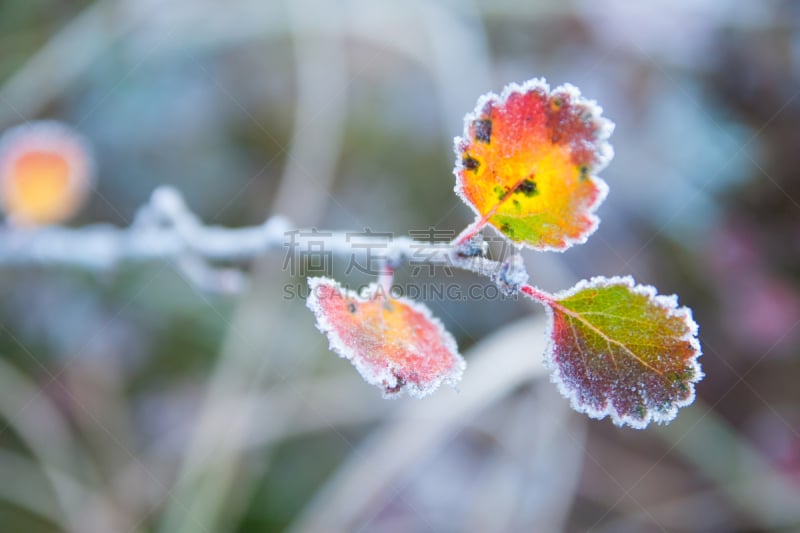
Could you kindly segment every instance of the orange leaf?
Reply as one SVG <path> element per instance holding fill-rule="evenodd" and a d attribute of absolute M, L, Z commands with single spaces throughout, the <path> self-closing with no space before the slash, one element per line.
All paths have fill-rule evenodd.
<path fill-rule="evenodd" d="M 551 92 L 545 80 L 533 79 L 521 85 L 513 84 L 506 87 L 501 96 L 490 93 L 481 97 L 474 112 L 465 116 L 464 138 L 456 138 L 456 192 L 478 215 L 481 224 L 488 223 L 518 245 L 541 250 L 564 250 L 576 243 L 583 243 L 600 222 L 593 213 L 607 194 L 607 185 L 593 174 L 606 165 L 614 153 L 607 141 L 614 124 L 601 116 L 601 110 L 594 102 L 582 98 L 577 88 L 564 84 Z"/>
<path fill-rule="evenodd" d="M 452 337 L 424 305 L 402 298 L 394 298 L 383 293 L 378 284 L 372 284 L 359 294 L 344 289 L 335 281 L 325 278 L 310 278 L 307 305 L 316 315 L 318 328 L 327 335 L 332 349 L 344 358 L 349 359 L 366 381 L 383 389 L 385 397 L 392 397 L 406 391 L 411 396 L 422 397 L 434 391 L 442 382 L 454 385 L 460 380 L 465 364 Z"/>
<path fill-rule="evenodd" d="M 36 225 L 62 222 L 72 216 L 84 202 L 91 184 L 93 163 L 89 148 L 78 134 L 66 126 L 55 122 L 46 121 L 25 124 L 7 131 L 0 141 L 0 188 L 3 210 L 14 223 L 24 225 Z"/>

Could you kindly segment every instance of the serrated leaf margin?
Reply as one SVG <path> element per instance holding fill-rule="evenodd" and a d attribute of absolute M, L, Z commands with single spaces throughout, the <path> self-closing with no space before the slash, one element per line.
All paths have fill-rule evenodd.
<path fill-rule="evenodd" d="M 578 238 L 573 239 L 566 237 L 564 247 L 542 246 L 534 246 L 523 241 L 516 241 L 510 238 L 492 224 L 487 224 L 500 236 L 506 239 L 520 249 L 527 248 L 539 251 L 550 251 L 563 252 L 577 244 L 584 244 L 599 226 L 600 220 L 596 211 L 608 195 L 609 187 L 603 179 L 595 175 L 605 168 L 614 157 L 613 147 L 608 141 L 615 128 L 614 122 L 603 116 L 603 109 L 595 100 L 584 98 L 578 87 L 566 82 L 552 90 L 545 78 L 533 78 L 521 83 L 513 82 L 505 86 L 500 95 L 490 91 L 480 96 L 473 111 L 464 115 L 462 135 L 454 138 L 455 163 L 453 173 L 457 179 L 453 191 L 476 215 L 476 220 L 480 219 L 483 215 L 464 193 L 461 173 L 465 168 L 461 157 L 465 143 L 469 142 L 469 130 L 471 123 L 479 118 L 485 106 L 489 103 L 504 105 L 513 93 L 523 94 L 540 88 L 548 96 L 560 93 L 564 94 L 577 106 L 583 107 L 598 126 L 595 138 L 597 161 L 589 166 L 590 178 L 599 190 L 598 195 L 594 202 L 586 208 L 585 214 L 591 220 L 591 227 Z"/>
<path fill-rule="evenodd" d="M 389 366 L 378 373 L 375 368 L 365 364 L 361 358 L 353 356 L 352 350 L 346 346 L 325 314 L 321 310 L 317 288 L 326 285 L 335 289 L 348 298 L 352 298 L 362 303 L 371 301 L 383 287 L 378 283 L 372 283 L 364 287 L 359 293 L 344 287 L 333 279 L 321 276 L 308 278 L 309 294 L 305 304 L 315 315 L 317 329 L 329 339 L 329 348 L 341 358 L 349 360 L 366 382 L 383 389 L 383 397 L 389 399 L 399 398 L 404 391 L 411 397 L 422 398 L 437 390 L 443 383 L 455 388 L 461 379 L 467 363 L 459 353 L 456 341 L 439 319 L 432 314 L 428 307 L 423 304 L 404 297 L 391 297 L 395 300 L 407 305 L 413 310 L 419 313 L 435 327 L 444 346 L 453 357 L 456 362 L 450 372 L 440 376 L 426 387 L 420 387 L 415 383 L 406 381 L 398 393 L 388 393 L 387 389 L 396 387 L 398 383 L 397 378 L 393 371 L 396 367 Z"/>
<path fill-rule="evenodd" d="M 659 295 L 656 288 L 650 285 L 637 284 L 631 276 L 614 276 L 610 278 L 602 276 L 595 276 L 588 280 L 582 280 L 572 287 L 552 295 L 554 300 L 569 298 L 586 289 L 599 288 L 620 285 L 627 287 L 635 293 L 648 297 L 654 304 L 667 311 L 668 317 L 679 317 L 687 326 L 687 333 L 678 340 L 689 342 L 694 352 L 690 360 L 694 376 L 687 384 L 690 393 L 685 399 L 674 402 L 668 410 L 659 412 L 651 409 L 647 410 L 642 420 L 619 414 L 611 401 L 607 401 L 604 409 L 595 409 L 588 405 L 581 404 L 577 389 L 569 387 L 560 374 L 560 368 L 554 361 L 555 342 L 553 340 L 555 313 L 551 305 L 545 304 L 548 319 L 547 334 L 548 343 L 544 355 L 544 365 L 550 372 L 550 381 L 555 384 L 562 396 L 568 399 L 572 408 L 594 419 L 602 419 L 608 416 L 616 426 L 628 426 L 635 429 L 644 429 L 652 422 L 663 424 L 675 419 L 680 408 L 690 405 L 696 397 L 695 384 L 703 379 L 704 375 L 698 360 L 703 354 L 698 338 L 699 327 L 693 318 L 691 309 L 685 306 L 678 306 L 677 295 Z"/>

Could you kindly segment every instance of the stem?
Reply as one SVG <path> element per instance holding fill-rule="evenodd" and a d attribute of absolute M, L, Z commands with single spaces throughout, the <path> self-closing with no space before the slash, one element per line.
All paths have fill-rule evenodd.
<path fill-rule="evenodd" d="M 469 242 L 473 238 L 484 228 L 488 221 L 488 217 L 484 216 L 484 217 L 477 218 L 460 233 L 454 240 L 452 244 L 456 247 L 462 246 Z"/>
<path fill-rule="evenodd" d="M 378 282 L 385 297 L 391 297 L 391 290 L 394 274 L 394 269 L 388 261 L 383 260 L 378 278 Z"/>
<path fill-rule="evenodd" d="M 551 306 L 557 304 L 554 296 L 531 285 L 527 284 L 520 287 L 520 292 L 543 304 Z"/>

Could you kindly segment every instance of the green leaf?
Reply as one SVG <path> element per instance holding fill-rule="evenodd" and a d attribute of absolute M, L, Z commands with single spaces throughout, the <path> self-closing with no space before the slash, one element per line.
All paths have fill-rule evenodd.
<path fill-rule="evenodd" d="M 694 398 L 694 384 L 703 377 L 697 358 L 701 355 L 697 334 L 698 329 L 688 308 L 678 306 L 676 296 L 659 296 L 653 287 L 638 285 L 629 277 L 597 278 L 580 283 L 570 290 L 555 295 L 547 301 L 552 321 L 550 346 L 545 360 L 553 370 L 553 380 L 575 409 L 595 418 L 610 416 L 615 424 L 643 428 L 651 421 L 662 423 L 674 418 L 679 407 L 690 404 Z"/>

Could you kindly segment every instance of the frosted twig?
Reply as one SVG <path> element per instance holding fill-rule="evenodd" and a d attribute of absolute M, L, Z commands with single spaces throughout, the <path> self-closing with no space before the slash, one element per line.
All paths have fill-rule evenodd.
<path fill-rule="evenodd" d="M 210 292 L 237 293 L 245 289 L 247 277 L 238 267 L 270 252 L 281 250 L 288 254 L 318 251 L 338 256 L 350 256 L 360 260 L 368 259 L 398 266 L 408 262 L 448 266 L 470 271 L 486 276 L 504 288 L 519 285 L 518 280 L 528 278 L 523 266 L 512 257 L 509 262 L 499 262 L 485 257 L 486 249 L 479 236 L 467 243 L 419 241 L 403 236 L 387 239 L 384 234 L 357 233 L 357 243 L 353 232 L 294 229 L 288 220 L 281 216 L 273 216 L 261 225 L 238 228 L 205 225 L 186 205 L 180 193 L 172 187 L 162 186 L 154 191 L 149 201 L 139 209 L 132 224 L 125 228 L 107 224 L 98 224 L 75 228 L 56 226 L 29 228 L 7 225 L 0 228 L 0 268 L 31 266 L 79 268 L 97 272 L 112 270 L 124 263 L 159 261 L 171 261 L 200 289 Z"/>
<path fill-rule="evenodd" d="M 281 217 L 273 217 L 261 226 L 233 229 L 203 225 L 185 206 L 179 194 L 173 188 L 161 187 L 154 192 L 149 203 L 140 209 L 132 225 L 126 228 L 103 224 L 74 228 L 55 226 L 34 229 L 6 226 L 0 229 L 0 265 L 15 266 L 41 265 L 46 266 L 66 266 L 99 271 L 112 269 L 124 262 L 136 262 L 171 259 L 176 260 L 185 255 L 195 255 L 210 262 L 247 260 L 282 246 L 289 223 Z"/>

